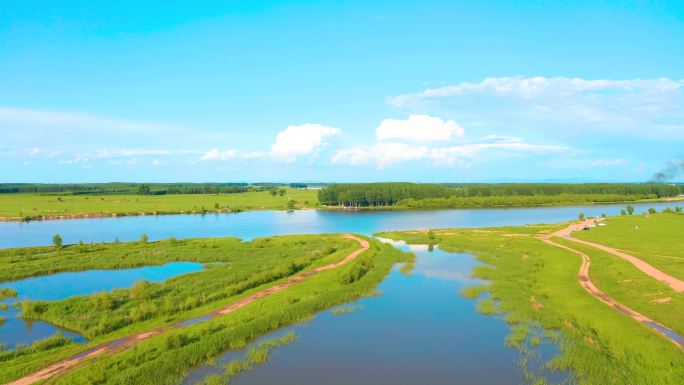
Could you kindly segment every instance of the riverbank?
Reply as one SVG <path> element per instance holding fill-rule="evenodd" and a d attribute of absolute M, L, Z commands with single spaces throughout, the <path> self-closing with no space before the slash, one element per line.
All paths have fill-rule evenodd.
<path fill-rule="evenodd" d="M 515 197 L 516 201 L 498 205 L 494 200 L 484 205 L 479 201 L 484 197 L 463 198 L 467 204 L 426 206 L 417 205 L 369 206 L 350 207 L 346 206 L 319 206 L 316 190 L 285 189 L 285 194 L 273 196 L 270 192 L 254 192 L 230 194 L 201 194 L 150 196 L 135 195 L 75 196 L 62 197 L 51 195 L 23 194 L 0 194 L 0 222 L 38 221 L 146 216 L 232 214 L 248 211 L 278 210 L 280 211 L 313 209 L 327 211 L 357 212 L 378 211 L 430 211 L 454 209 L 491 209 L 559 207 L 611 205 L 624 205 L 644 203 L 671 203 L 684 202 L 684 196 L 656 199 L 618 200 L 572 200 L 564 201 L 552 196 L 553 202 L 535 203 L 528 197 Z M 490 197 L 498 202 L 509 197 Z"/>
<path fill-rule="evenodd" d="M 657 331 L 658 325 L 664 325 L 680 335 L 684 334 L 682 315 L 684 311 L 684 297 L 668 285 L 645 274 L 628 261 L 618 256 L 553 236 L 567 224 L 476 229 L 454 229 L 381 233 L 380 236 L 406 241 L 412 244 L 432 243 L 447 251 L 470 252 L 487 265 L 474 269 L 474 277 L 488 280 L 490 284 L 465 290 L 462 295 L 474 298 L 483 312 L 505 318 L 513 330 L 505 342 L 524 350 L 538 343 L 541 336 L 533 331 L 542 327 L 542 338 L 555 335 L 560 347 L 560 355 L 547 363 L 548 367 L 571 370 L 580 384 L 608 384 L 641 383 L 663 384 L 676 383 L 684 374 L 684 358 L 678 345 L 673 343 L 677 337 L 667 338 L 666 331 Z M 684 216 L 673 214 L 656 214 L 631 217 L 623 221 L 642 221 L 639 228 L 675 220 L 684 227 Z M 684 251 L 677 247 L 680 239 L 665 231 L 658 239 L 661 249 L 669 248 L 671 257 L 684 256 Z M 577 235 L 582 236 L 586 233 L 597 238 L 604 230 L 609 231 L 612 221 L 624 220 L 620 217 L 606 219 L 608 224 Z M 655 320 L 655 327 L 637 321 L 628 315 L 644 315 L 644 320 Z M 589 281 L 599 290 L 590 295 L 584 286 Z M 564 249 L 544 242 L 548 239 L 577 250 Z M 604 301 L 591 296 L 600 292 L 613 301 Z M 626 315 L 616 303 L 634 311 Z M 643 250 L 648 247 L 648 238 L 641 238 Z M 636 235 L 622 232 L 622 238 L 629 239 Z M 591 273 L 588 263 L 590 257 Z"/>
<path fill-rule="evenodd" d="M 51 302 L 30 302 L 22 307 L 25 317 L 48 320 L 57 324 L 68 324 L 78 331 L 93 338 L 87 346 L 62 345 L 49 349 L 51 354 L 23 354 L 9 360 L 1 357 L 0 383 L 12 380 L 83 352 L 87 354 L 106 353 L 101 344 L 135 334 L 143 337 L 124 340 L 135 342 L 136 348 L 106 355 L 90 365 L 80 366 L 67 374 L 69 383 L 90 383 L 93 378 L 101 378 L 107 383 L 167 383 L 192 367 L 228 349 L 242 346 L 254 338 L 277 327 L 299 321 L 318 311 L 356 298 L 371 291 L 389 271 L 394 263 L 408 260 L 409 256 L 377 241 L 326 235 L 265 238 L 250 242 L 240 242 L 235 239 L 174 240 L 145 244 L 86 245 L 84 251 L 73 245 L 63 252 L 53 251 L 49 254 L 63 261 L 60 265 L 65 270 L 115 266 L 122 262 L 132 264 L 193 258 L 203 262 L 227 262 L 223 264 L 210 264 L 205 271 L 181 276 L 160 284 L 136 284 L 132 288 Z M 41 261 L 29 260 L 15 273 L 30 277 L 34 270 L 43 271 Z M 26 250 L 14 249 L 6 251 L 8 259 Z M 116 250 L 132 246 L 131 252 L 121 253 Z M 150 254 L 140 250 L 152 251 L 156 259 L 148 261 Z M 145 334 L 162 327 L 162 332 Z M 112 260 L 112 255 L 118 256 L 119 262 Z M 183 327 L 169 327 L 179 322 Z M 186 322 L 193 318 L 199 318 L 197 322 Z M 217 317 L 202 317 L 208 313 Z M 46 250 L 33 250 L 42 254 Z"/>
<path fill-rule="evenodd" d="M 152 215 L 230 213 L 255 210 L 285 210 L 314 208 L 318 207 L 317 192 L 313 190 L 308 190 L 287 188 L 282 190 L 264 191 L 227 194 L 185 194 L 163 195 L 66 195 L 62 196 L 33 194 L 0 194 L 0 221 L 19 221 L 76 219 Z"/>
<path fill-rule="evenodd" d="M 684 196 L 679 197 L 657 198 L 630 200 L 598 201 L 587 201 L 575 202 L 575 201 L 551 203 L 541 203 L 537 204 L 527 203 L 500 205 L 490 205 L 486 206 L 470 205 L 440 206 L 435 206 L 425 207 L 405 205 L 383 206 L 336 206 L 322 205 L 317 209 L 320 210 L 360 212 L 367 211 L 426 211 L 472 209 L 495 209 L 518 208 L 533 208 L 556 207 L 590 206 L 611 205 L 625 205 L 645 203 L 671 203 L 684 202 Z"/>

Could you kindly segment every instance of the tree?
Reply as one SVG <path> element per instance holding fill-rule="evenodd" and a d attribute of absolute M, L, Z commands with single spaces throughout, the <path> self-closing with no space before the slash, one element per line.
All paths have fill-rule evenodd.
<path fill-rule="evenodd" d="M 581 220 L 584 220 L 585 218 L 585 214 L 583 213 L 579 213 L 578 217 L 580 221 Z"/>
<path fill-rule="evenodd" d="M 143 233 L 140 238 L 140 242 L 142 243 L 146 243 L 148 242 L 148 238 L 147 234 Z"/>
<path fill-rule="evenodd" d="M 278 194 L 281 196 L 284 196 L 286 193 L 286 189 L 282 188 L 278 190 Z"/>
<path fill-rule="evenodd" d="M 627 205 L 627 211 L 629 215 L 633 215 L 634 211 L 635 210 L 633 206 L 629 205 L 628 207 Z"/>
<path fill-rule="evenodd" d="M 287 206 L 289 210 L 290 208 L 290 210 L 294 209 L 297 203 L 297 201 L 295 200 L 289 200 Z"/>
<path fill-rule="evenodd" d="M 278 193 L 279 192 L 275 189 L 272 189 L 271 191 L 270 189 L 270 193 L 274 198 Z"/>
<path fill-rule="evenodd" d="M 138 189 L 137 194 L 140 195 L 149 195 L 150 193 L 150 188 L 148 185 L 142 184 L 138 186 Z"/>
<path fill-rule="evenodd" d="M 657 211 L 653 208 L 649 208 L 648 211 L 649 214 L 655 214 L 656 212 Z"/>
<path fill-rule="evenodd" d="M 52 239 L 54 245 L 56 249 L 61 249 L 63 245 L 63 241 L 61 236 L 59 234 L 55 234 Z"/>
<path fill-rule="evenodd" d="M 620 213 L 620 215 L 625 216 L 627 215 L 627 213 L 625 209 L 622 209 Z"/>

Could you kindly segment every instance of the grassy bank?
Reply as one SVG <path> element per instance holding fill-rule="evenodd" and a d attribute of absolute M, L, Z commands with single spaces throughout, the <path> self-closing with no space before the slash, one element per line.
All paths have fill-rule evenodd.
<path fill-rule="evenodd" d="M 625 251 L 647 262 L 657 268 L 679 279 L 684 279 L 684 215 L 659 215 L 652 216 L 640 215 L 612 217 L 605 220 L 606 226 L 600 227 L 587 231 L 575 234 L 575 237 L 608 246 Z M 681 242 L 671 242 L 672 239 L 679 239 Z"/>
<path fill-rule="evenodd" d="M 75 217 L 88 215 L 97 216 L 156 214 L 196 213 L 213 212 L 232 212 L 246 210 L 280 210 L 294 208 L 312 208 L 318 206 L 317 192 L 313 190 L 293 189 L 287 188 L 282 196 L 278 192 L 275 196 L 269 191 L 261 191 L 227 194 L 181 194 L 159 195 L 71 195 L 7 194 L 0 194 L 0 219 L 9 220 L 22 220 L 48 218 L 64 216 Z"/>
<path fill-rule="evenodd" d="M 466 230 L 435 230 L 431 232 L 394 232 L 379 234 L 384 237 L 404 240 L 410 243 L 433 243 L 445 250 L 453 252 L 470 252 L 486 264 L 474 270 L 474 276 L 490 281 L 488 285 L 463 291 L 464 295 L 478 299 L 480 308 L 483 313 L 501 316 L 511 325 L 511 333 L 505 342 L 524 350 L 539 345 L 539 336 L 531 332 L 540 326 L 548 332 L 543 335 L 559 335 L 560 355 L 546 364 L 550 368 L 571 370 L 576 383 L 601 385 L 614 384 L 667 384 L 678 383 L 684 375 L 684 356 L 679 348 L 642 325 L 589 295 L 578 283 L 577 274 L 581 261 L 577 254 L 542 243 L 537 237 L 541 234 L 551 233 L 565 225 L 540 225 L 535 226 Z M 663 283 L 650 279 L 628 263 L 613 255 L 582 249 L 592 256 L 591 277 L 603 292 L 632 308 L 677 330 L 681 330 L 684 305 L 680 294 L 672 293 Z M 650 221 L 670 222 L 675 216 L 680 226 L 684 226 L 684 216 L 660 214 L 651 216 Z M 678 243 L 682 239 L 664 236 L 659 241 L 664 244 Z M 651 302 L 656 297 L 670 296 L 674 299 L 667 303 Z"/>
<path fill-rule="evenodd" d="M 6 276 L 27 276 L 47 273 L 46 261 L 55 261 L 58 271 L 94 268 L 113 268 L 182 260 L 224 263 L 208 265 L 205 271 L 180 276 L 160 284 L 140 283 L 131 288 L 53 302 L 29 303 L 24 310 L 26 316 L 47 320 L 79 331 L 92 338 L 91 346 L 133 333 L 200 315 L 234 302 L 256 291 L 273 285 L 297 273 L 340 260 L 358 247 L 358 242 L 333 236 L 317 235 L 267 238 L 241 243 L 234 239 L 208 239 L 85 246 L 71 246 L 57 252 L 41 248 L 4 250 L 10 259 L 26 253 L 32 253 L 33 259 Z M 63 384 L 171 384 L 189 370 L 228 349 L 243 347 L 249 341 L 278 327 L 303 320 L 320 310 L 352 300 L 374 289 L 394 263 L 409 260 L 411 256 L 371 239 L 371 248 L 350 264 L 311 276 L 306 280 L 227 315 L 167 332 L 140 343 L 133 349 L 99 359 L 54 381 Z M 5 382 L 31 372 L 86 348 L 66 341 L 44 349 L 26 348 L 19 354 L 11 350 L 0 355 L 0 382 Z"/>

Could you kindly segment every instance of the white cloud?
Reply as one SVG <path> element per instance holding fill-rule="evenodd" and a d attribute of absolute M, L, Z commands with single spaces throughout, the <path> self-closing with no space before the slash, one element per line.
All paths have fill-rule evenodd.
<path fill-rule="evenodd" d="M 0 154 L 0 156 L 21 156 L 48 158 L 59 158 L 64 164 L 69 160 L 73 162 L 77 159 L 100 159 L 125 156 L 174 155 L 197 155 L 197 151 L 189 150 L 210 143 L 232 142 L 250 135 L 234 130 L 211 131 L 194 128 L 190 129 L 167 124 L 132 120 L 81 112 L 38 110 L 25 109 L 0 106 L 0 137 L 8 150 Z M 107 146 L 107 150 L 92 152 L 103 147 Z M 137 149 L 126 150 L 132 147 Z"/>
<path fill-rule="evenodd" d="M 629 160 L 621 158 L 618 158 L 614 159 L 599 159 L 595 160 L 590 164 L 594 167 L 612 167 L 626 165 L 630 163 Z"/>
<path fill-rule="evenodd" d="M 85 139 L 103 139 L 107 137 L 134 135 L 138 137 L 159 134 L 170 134 L 187 133 L 186 129 L 164 124 L 135 121 L 127 119 L 116 118 L 81 112 L 36 110 L 4 107 L 0 107 L 0 133 L 19 138 L 29 138 L 38 134 L 57 139 L 71 140 L 74 138 L 64 138 L 79 133 L 81 142 Z"/>
<path fill-rule="evenodd" d="M 222 152 L 215 148 L 205 153 L 200 159 L 206 161 L 221 160 L 222 161 L 235 158 L 237 155 L 237 150 L 233 149 L 226 150 Z"/>
<path fill-rule="evenodd" d="M 613 80 L 604 79 L 594 80 L 578 78 L 538 77 L 490 77 L 478 82 L 465 82 L 444 87 L 426 89 L 422 91 L 388 98 L 386 103 L 404 110 L 447 114 L 457 117 L 458 121 L 472 128 L 479 127 L 525 131 L 537 130 L 552 136 L 568 136 L 567 132 L 584 133 L 603 132 L 620 136 L 663 138 L 684 138 L 684 81 L 666 78 Z"/>
<path fill-rule="evenodd" d="M 166 156 L 167 157 L 177 157 L 194 156 L 199 153 L 195 151 L 180 150 L 176 151 L 153 149 L 124 149 L 122 150 L 103 150 L 92 152 L 78 153 L 66 159 L 62 159 L 58 160 L 57 164 L 71 164 L 82 163 L 87 164 L 97 160 L 109 160 L 106 164 L 113 165 L 123 165 L 121 164 L 131 165 L 138 161 L 137 158 Z"/>
<path fill-rule="evenodd" d="M 614 80 L 588 80 L 580 78 L 555 77 L 549 78 L 537 76 L 528 78 L 522 77 L 489 77 L 478 83 L 464 82 L 457 85 L 428 89 L 421 92 L 408 94 L 389 98 L 387 103 L 399 107 L 404 107 L 433 98 L 442 98 L 452 96 L 464 96 L 478 94 L 487 94 L 500 97 L 509 97 L 530 99 L 550 96 L 557 97 L 569 97 L 577 94 L 609 92 L 620 91 L 627 94 L 659 94 L 675 92 L 684 87 L 684 80 L 672 80 L 667 78 L 649 79 Z"/>
<path fill-rule="evenodd" d="M 371 147 L 359 147 L 350 149 L 340 150 L 335 153 L 332 159 L 333 164 L 343 165 L 343 164 L 356 166 L 371 163 L 377 163 L 378 168 L 383 168 L 390 165 L 401 162 L 419 160 L 426 158 L 430 154 L 430 149 L 426 146 L 417 146 L 400 143 L 378 143 Z"/>
<path fill-rule="evenodd" d="M 30 156 L 34 157 L 39 155 L 41 152 L 40 148 L 36 147 L 33 148 L 27 149 L 26 148 L 26 153 Z"/>
<path fill-rule="evenodd" d="M 393 140 L 404 140 L 416 142 L 425 142 L 448 141 L 456 137 L 463 136 L 464 130 L 455 121 L 451 120 L 445 121 L 439 118 L 426 115 L 411 115 L 408 119 L 404 120 L 394 119 L 387 119 L 383 120 L 376 130 L 376 138 L 378 141 Z"/>
<path fill-rule="evenodd" d="M 275 143 L 271 145 L 270 155 L 274 158 L 283 160 L 289 162 L 293 162 L 299 157 L 312 154 L 316 154 L 319 150 L 327 145 L 330 137 L 338 136 L 341 132 L 340 129 L 318 124 L 305 124 L 301 125 L 291 125 L 277 135 Z"/>
<path fill-rule="evenodd" d="M 471 143 L 453 146 L 434 146 L 379 142 L 372 146 L 339 150 L 332 158 L 331 163 L 339 165 L 349 165 L 356 166 L 374 164 L 381 169 L 398 163 L 410 161 L 426 161 L 433 165 L 443 165 L 447 166 L 460 165 L 482 159 L 476 159 L 477 156 L 487 152 L 498 157 L 503 157 L 518 154 L 535 154 L 539 155 L 567 153 L 572 151 L 569 147 L 544 144 L 532 144 L 524 142 L 517 138 L 506 138 L 502 140 L 496 140 L 490 137 L 488 142 Z"/>

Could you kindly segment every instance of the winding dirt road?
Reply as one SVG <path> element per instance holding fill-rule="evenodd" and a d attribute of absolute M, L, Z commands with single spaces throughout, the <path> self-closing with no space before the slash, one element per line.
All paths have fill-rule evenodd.
<path fill-rule="evenodd" d="M 300 282 L 315 274 L 340 267 L 352 261 L 369 248 L 369 241 L 349 234 L 340 237 L 357 241 L 361 247 L 348 255 L 343 260 L 295 275 L 280 283 L 271 287 L 264 289 L 242 299 L 224 308 L 212 312 L 204 316 L 170 325 L 131 335 L 111 342 L 105 343 L 51 365 L 33 374 L 24 377 L 8 384 L 9 385 L 28 385 L 43 381 L 59 374 L 63 374 L 75 366 L 89 359 L 106 354 L 110 355 L 132 347 L 141 342 L 167 331 L 210 319 L 233 312 L 258 300 L 283 290 Z"/>
<path fill-rule="evenodd" d="M 591 262 L 591 258 L 586 254 L 580 251 L 564 245 L 557 243 L 552 240 L 553 236 L 561 237 L 597 248 L 625 259 L 632 263 L 645 273 L 666 283 L 674 287 L 667 279 L 660 279 L 663 277 L 673 278 L 639 259 L 609 247 L 577 239 L 571 236 L 572 232 L 582 229 L 589 224 L 593 224 L 593 220 L 573 224 L 564 229 L 557 232 L 540 238 L 542 241 L 550 245 L 570 251 L 582 257 L 582 263 L 578 275 L 578 279 L 581 286 L 590 294 L 601 301 L 628 316 L 641 323 L 657 334 L 667 339 L 680 348 L 684 350 L 684 340 L 674 331 L 668 327 L 646 316 L 641 314 L 622 304 L 604 293 L 594 285 L 590 278 L 589 273 Z"/>
<path fill-rule="evenodd" d="M 594 219 L 573 224 L 564 229 L 557 232 L 551 235 L 565 238 L 575 242 L 599 249 L 624 259 L 632 264 L 644 273 L 670 286 L 674 290 L 680 293 L 684 292 L 684 281 L 669 275 L 644 261 L 636 257 L 611 247 L 587 241 L 572 237 L 572 233 L 581 229 L 594 223 Z"/>

